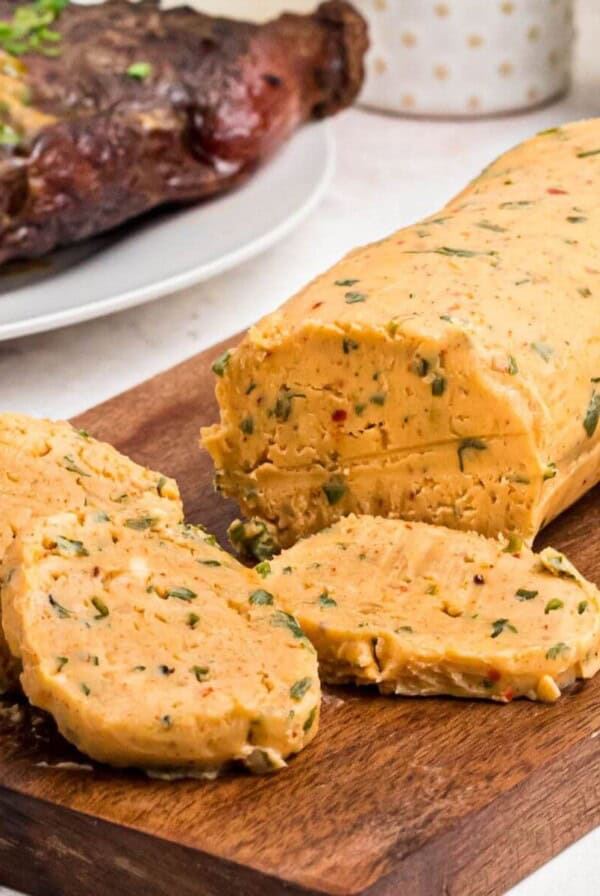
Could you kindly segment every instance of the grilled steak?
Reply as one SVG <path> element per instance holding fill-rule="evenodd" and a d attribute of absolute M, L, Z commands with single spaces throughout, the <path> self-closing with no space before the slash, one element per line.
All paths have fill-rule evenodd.
<path fill-rule="evenodd" d="M 98 6 L 63 5 L 65 0 L 40 0 L 28 7 L 0 1 L 0 53 L 0 263 L 9 259 L 39 256 L 55 248 L 97 234 L 160 205 L 193 201 L 221 192 L 241 182 L 304 121 L 333 114 L 353 101 L 361 85 L 367 40 L 365 23 L 348 3 L 337 0 L 323 3 L 312 16 L 285 15 L 263 26 L 212 18 L 187 8 L 160 10 L 154 0 L 133 4 L 123 0 L 113 0 Z"/>

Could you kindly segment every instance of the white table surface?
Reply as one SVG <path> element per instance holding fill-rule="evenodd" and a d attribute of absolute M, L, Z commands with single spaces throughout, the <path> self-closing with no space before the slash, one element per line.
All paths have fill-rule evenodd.
<path fill-rule="evenodd" d="M 568 120 L 600 115 L 600 11 L 595 0 L 583 0 L 578 10 L 579 38 L 573 91 L 567 98 L 543 110 L 514 117 L 464 123 L 410 121 L 352 109 L 334 121 L 338 151 L 337 172 L 321 206 L 294 234 L 263 256 L 205 284 L 158 300 L 150 305 L 63 330 L 0 344 L 0 409 L 66 418 L 131 386 L 234 333 L 274 307 L 354 245 L 372 240 L 437 209 L 497 154 L 536 131 Z M 510 896 L 596 896 L 600 891 L 600 827 L 511 890 Z M 9 891 L 0 887 L 0 896 L 8 896 Z"/>

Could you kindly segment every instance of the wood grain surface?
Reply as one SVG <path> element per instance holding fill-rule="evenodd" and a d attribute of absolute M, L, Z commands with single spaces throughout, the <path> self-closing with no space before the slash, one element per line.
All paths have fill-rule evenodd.
<path fill-rule="evenodd" d="M 39 896 L 273 896 L 280 894 L 327 894 L 331 896 L 497 896 L 600 821 L 600 676 L 551 706 L 518 701 L 506 706 L 464 700 L 383 698 L 370 689 L 327 689 L 318 739 L 281 773 L 259 779 L 242 772 L 230 772 L 216 781 L 151 782 L 140 773 L 115 771 L 89 763 L 59 737 L 48 718 L 20 703 L 6 702 L 0 707 L 0 882 Z M 198 446 L 198 428 L 216 418 L 210 362 L 224 347 L 219 346 L 82 415 L 75 421 L 99 438 L 107 439 L 137 460 L 178 478 L 190 521 L 201 521 L 224 541 L 224 532 L 236 508 L 213 493 L 211 463 Z M 600 583 L 598 539 L 600 491 L 596 489 L 546 531 L 539 541 L 566 551 L 588 577 Z"/>

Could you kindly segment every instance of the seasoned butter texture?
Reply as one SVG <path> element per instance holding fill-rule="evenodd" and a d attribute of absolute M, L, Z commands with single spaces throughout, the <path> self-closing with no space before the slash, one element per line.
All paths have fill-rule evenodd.
<path fill-rule="evenodd" d="M 552 703 L 576 678 L 590 678 L 600 666 L 600 594 L 560 553 L 548 548 L 537 555 L 514 539 L 507 544 L 478 535 L 424 524 L 350 515 L 323 532 L 301 541 L 272 561 L 264 586 L 276 590 L 285 609 L 294 614 L 317 650 L 322 679 L 331 683 L 376 684 L 383 693 L 426 696 L 442 694 L 507 701 L 520 696 Z"/>
<path fill-rule="evenodd" d="M 63 735 L 91 758 L 115 765 L 175 771 L 178 775 L 217 768 L 238 759 L 254 771 L 270 771 L 285 765 L 285 757 L 298 751 L 313 738 L 318 726 L 320 691 L 316 654 L 293 618 L 278 608 L 260 578 L 215 545 L 213 538 L 200 529 L 183 526 L 156 532 L 123 527 L 90 514 L 61 514 L 37 520 L 14 541 L 5 558 L 2 594 L 3 625 L 11 651 L 23 662 L 22 687 L 32 703 L 51 713 Z"/>
<path fill-rule="evenodd" d="M 172 480 L 138 465 L 109 445 L 95 440 L 83 431 L 77 431 L 68 423 L 37 419 L 22 415 L 6 413 L 0 415 L 0 561 L 14 536 L 26 526 L 33 516 L 78 509 L 86 506 L 96 508 L 114 520 L 119 520 L 132 527 L 151 527 L 164 523 L 176 524 L 182 520 L 183 509 L 176 483 Z M 15 685 L 17 672 L 0 632 L 0 691 Z"/>
<path fill-rule="evenodd" d="M 499 158 L 442 211 L 381 241 L 355 251 L 250 330 L 240 346 L 215 364 L 221 423 L 203 431 L 203 440 L 215 463 L 218 489 L 237 499 L 245 513 L 276 524 L 284 546 L 350 512 L 399 517 L 490 534 L 516 532 L 528 539 L 600 479 L 600 206 L 596 189 L 600 175 L 600 118 L 544 132 Z"/>

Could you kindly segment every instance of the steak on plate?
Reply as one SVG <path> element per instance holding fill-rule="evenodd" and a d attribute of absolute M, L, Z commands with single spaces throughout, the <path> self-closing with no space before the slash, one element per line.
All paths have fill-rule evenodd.
<path fill-rule="evenodd" d="M 343 0 L 323 2 L 312 15 L 284 15 L 264 26 L 210 17 L 184 7 L 162 11 L 153 0 L 138 3 L 116 0 L 93 6 L 64 5 L 64 0 L 40 0 L 28 6 L 0 0 L 0 262 L 42 255 L 57 247 L 103 232 L 162 204 L 193 202 L 238 185 L 304 121 L 331 115 L 352 102 L 363 81 L 363 59 L 367 46 L 366 24 L 356 11 Z"/>

